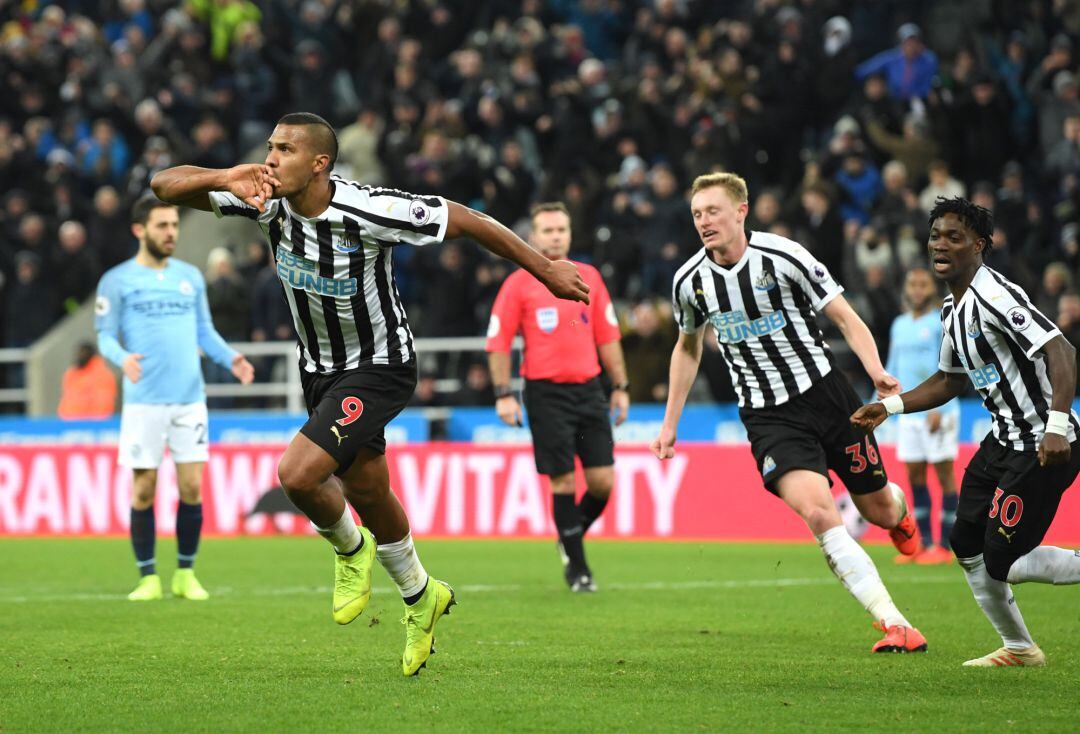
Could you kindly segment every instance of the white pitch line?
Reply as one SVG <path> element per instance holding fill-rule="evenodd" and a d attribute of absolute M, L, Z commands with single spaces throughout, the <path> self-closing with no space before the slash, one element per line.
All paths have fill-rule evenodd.
<path fill-rule="evenodd" d="M 775 588 L 807 586 L 825 586 L 837 583 L 833 577 L 725 580 L 710 580 L 675 582 L 658 581 L 629 583 L 612 582 L 602 584 L 602 590 L 633 591 L 670 591 L 708 589 Z M 211 587 L 212 597 L 277 597 L 323 595 L 331 593 L 332 587 L 293 586 L 239 591 L 232 587 Z M 79 601 L 109 601 L 126 600 L 126 594 L 84 593 L 58 594 L 22 594 L 15 596 L 5 596 L 14 589 L 0 589 L 0 603 L 64 602 Z M 520 592 L 528 587 L 520 584 L 492 585 L 482 584 L 455 585 L 456 590 L 462 593 L 507 593 Z M 927 584 L 961 583 L 961 579 L 955 575 L 909 578 L 892 578 L 888 583 L 895 585 L 910 583 Z M 395 591 L 388 587 L 374 587 L 373 594 L 388 594 Z"/>

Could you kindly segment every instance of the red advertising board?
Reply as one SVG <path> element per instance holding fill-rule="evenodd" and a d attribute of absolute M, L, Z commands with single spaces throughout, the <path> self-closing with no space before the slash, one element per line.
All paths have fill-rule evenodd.
<path fill-rule="evenodd" d="M 615 490 L 610 507 L 593 532 L 605 537 L 738 540 L 808 540 L 803 524 L 777 499 L 763 489 L 747 446 L 680 444 L 676 458 L 661 463 L 643 446 L 624 446 L 617 449 Z M 393 446 L 388 454 L 393 487 L 407 509 L 416 536 L 519 537 L 552 536 L 548 487 L 536 473 L 530 448 L 460 443 L 428 443 Z M 0 535 L 122 534 L 127 532 L 131 473 L 115 465 L 116 448 L 100 446 L 18 446 L 0 448 Z M 248 515 L 262 496 L 276 484 L 276 466 L 284 446 L 223 444 L 213 447 L 204 480 L 204 532 L 215 535 L 311 532 L 305 518 L 291 513 Z M 1080 545 L 1080 491 L 1067 492 L 1047 541 Z M 176 481 L 171 462 L 165 462 L 159 474 L 158 529 L 170 533 L 175 525 Z M 882 447 L 886 462 L 897 482 L 905 483 L 891 447 Z M 965 446 L 957 466 L 964 466 L 976 447 Z M 866 539 L 883 539 L 885 534 L 874 528 Z"/>

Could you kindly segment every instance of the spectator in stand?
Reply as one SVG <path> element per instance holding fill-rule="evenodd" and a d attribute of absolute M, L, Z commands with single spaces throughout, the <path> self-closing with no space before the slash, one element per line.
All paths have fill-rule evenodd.
<path fill-rule="evenodd" d="M 627 375 L 630 386 L 630 399 L 632 403 L 665 403 L 667 396 L 667 385 L 670 354 L 675 342 L 675 335 L 670 327 L 674 319 L 662 317 L 656 302 L 647 299 L 634 306 L 629 319 L 629 332 L 621 338 L 627 367 Z"/>
<path fill-rule="evenodd" d="M 950 175 L 948 164 L 940 159 L 931 162 L 928 167 L 929 181 L 927 185 L 919 194 L 919 206 L 927 217 L 933 208 L 937 198 L 947 198 L 964 197 L 966 193 L 966 188 L 963 183 Z"/>
<path fill-rule="evenodd" d="M 1080 113 L 1067 117 L 1063 124 L 1063 137 L 1046 154 L 1044 162 L 1046 173 L 1053 178 L 1062 179 L 1068 176 L 1080 176 Z"/>
<path fill-rule="evenodd" d="M 895 99 L 906 101 L 913 98 L 924 99 L 929 95 L 932 81 L 938 69 L 937 55 L 925 47 L 919 26 L 913 23 L 904 23 L 897 31 L 898 46 L 883 52 L 858 65 L 855 72 L 856 78 L 862 80 L 873 74 L 885 74 L 890 95 Z"/>
<path fill-rule="evenodd" d="M 137 242 L 131 232 L 128 218 L 121 208 L 121 200 L 115 188 L 111 186 L 102 186 L 94 194 L 94 208 L 87 225 L 88 247 L 99 255 L 102 272 L 133 256 L 137 248 Z"/>
<path fill-rule="evenodd" d="M 83 342 L 78 346 L 74 363 L 66 369 L 63 378 L 60 400 L 56 415 L 62 420 L 94 419 L 107 418 L 115 413 L 118 390 L 117 378 L 91 342 Z"/>
<path fill-rule="evenodd" d="M 650 174 L 650 197 L 641 209 L 642 229 L 642 293 L 649 296 L 660 296 L 668 291 L 676 271 L 683 260 L 685 249 L 692 241 L 693 231 L 687 231 L 687 201 L 677 189 L 677 181 L 670 167 L 663 164 L 655 165 Z"/>
<path fill-rule="evenodd" d="M 4 318 L 3 331 L 6 347 L 15 348 L 28 347 L 37 339 L 44 335 L 53 324 L 60 311 L 59 303 L 52 285 L 42 277 L 42 258 L 34 252 L 20 251 L 15 254 L 15 276 L 12 283 L 5 288 Z M 8 368 L 8 387 L 22 387 L 25 378 L 21 364 Z"/>
<path fill-rule="evenodd" d="M 1080 345 L 1080 296 L 1075 293 L 1065 293 L 1058 300 L 1056 323 L 1064 336 L 1074 346 Z M 1076 393 L 1080 396 L 1080 385 Z"/>
<path fill-rule="evenodd" d="M 50 271 L 49 276 L 55 285 L 56 294 L 63 306 L 69 313 L 75 311 L 94 290 L 96 280 L 100 277 L 102 271 L 98 255 L 87 243 L 87 235 L 85 227 L 79 222 L 70 220 L 64 222 L 59 229 L 59 245 L 51 254 Z"/>
<path fill-rule="evenodd" d="M 898 136 L 889 132 L 877 119 L 866 120 L 866 130 L 869 140 L 877 149 L 903 164 L 911 181 L 921 181 L 927 174 L 929 167 L 938 154 L 938 145 L 929 135 L 926 123 L 915 115 L 910 114 L 904 119 L 902 136 Z"/>
<path fill-rule="evenodd" d="M 822 182 L 808 186 L 803 192 L 800 201 L 801 211 L 795 216 L 795 239 L 803 244 L 826 268 L 829 272 L 839 274 L 843 272 L 841 265 L 843 254 L 843 235 L 844 221 L 838 208 L 832 204 L 828 188 Z"/>
<path fill-rule="evenodd" d="M 250 321 L 250 294 L 249 285 L 238 275 L 234 257 L 231 251 L 224 247 L 216 247 L 208 253 L 205 277 L 207 299 L 219 334 L 228 341 L 243 341 L 249 338 L 251 332 Z"/>
<path fill-rule="evenodd" d="M 487 366 L 481 361 L 474 360 L 469 362 L 465 374 L 464 384 L 457 392 L 454 397 L 454 404 L 465 406 L 488 406 L 493 404 L 495 400 L 495 393 Z"/>
<path fill-rule="evenodd" d="M 1041 289 L 1035 291 L 1034 303 L 1042 313 L 1051 314 L 1057 310 L 1061 297 L 1073 291 L 1074 277 L 1068 266 L 1061 262 L 1051 262 L 1042 273 Z"/>

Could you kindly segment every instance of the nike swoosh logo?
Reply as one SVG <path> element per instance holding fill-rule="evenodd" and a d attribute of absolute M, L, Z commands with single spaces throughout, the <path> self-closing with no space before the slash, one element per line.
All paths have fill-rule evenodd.
<path fill-rule="evenodd" d="M 347 606 L 352 603 L 361 598 L 362 597 L 358 596 L 351 599 L 340 605 L 333 606 L 333 612 L 338 612 L 342 610 Z"/>

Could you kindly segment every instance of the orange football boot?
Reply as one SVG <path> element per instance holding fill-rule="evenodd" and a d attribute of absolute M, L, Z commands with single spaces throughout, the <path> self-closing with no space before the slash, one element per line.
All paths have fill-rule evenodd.
<path fill-rule="evenodd" d="M 897 653 L 920 652 L 926 652 L 928 648 L 926 639 L 916 628 L 897 625 L 889 627 L 883 622 L 874 622 L 874 627 L 879 630 L 885 632 L 885 636 L 874 645 L 872 649 L 873 653 L 880 653 L 893 652 Z"/>

